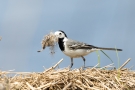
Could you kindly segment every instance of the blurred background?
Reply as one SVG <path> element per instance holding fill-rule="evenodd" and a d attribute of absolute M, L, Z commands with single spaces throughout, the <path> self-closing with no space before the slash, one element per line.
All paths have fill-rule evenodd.
<path fill-rule="evenodd" d="M 44 70 L 43 65 L 46 69 L 52 66 L 56 63 L 62 58 L 65 60 L 58 66 L 61 68 L 68 67 L 70 64 L 70 58 L 63 54 L 60 50 L 58 46 L 55 50 L 56 53 L 53 55 L 50 54 L 49 48 L 47 48 L 43 51 L 39 53 L 37 51 L 41 49 L 41 41 L 44 35 L 48 34 L 50 31 L 54 31 L 61 30 L 65 31 L 68 37 L 78 41 L 81 41 L 93 45 L 103 47 L 115 47 L 123 49 L 123 52 L 118 52 L 118 57 L 116 52 L 114 51 L 104 51 L 114 62 L 114 66 L 118 67 L 118 59 L 119 56 L 120 64 L 121 66 L 128 58 L 132 58 L 130 62 L 126 66 L 127 69 L 135 65 L 135 4 L 135 0 L 101 0 L 103 1 L 95 0 L 65 0 L 67 1 L 59 0 L 51 0 L 53 1 L 47 0 L 0 0 L 0 36 L 2 36 L 2 40 L 0 42 L 0 70 L 8 70 L 23 71 L 40 72 Z M 94 52 L 84 57 L 86 58 L 86 66 L 95 66 L 98 62 L 97 52 Z M 102 52 L 99 52 L 100 56 L 100 66 L 102 67 L 108 65 L 112 63 Z M 83 62 L 82 58 L 74 58 L 74 64 L 73 68 L 79 68 L 83 66 Z M 135 67 L 131 68 L 135 70 Z"/>

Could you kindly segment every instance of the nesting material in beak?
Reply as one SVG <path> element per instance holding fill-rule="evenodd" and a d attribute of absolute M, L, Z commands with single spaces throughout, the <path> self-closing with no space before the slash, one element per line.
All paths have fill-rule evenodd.
<path fill-rule="evenodd" d="M 53 54 L 55 53 L 54 49 L 55 51 L 55 46 L 57 45 L 58 39 L 56 35 L 52 32 L 51 32 L 47 35 L 45 35 L 41 43 L 42 47 L 42 49 L 37 52 L 39 52 L 43 51 L 46 47 L 49 47 L 52 55 Z"/>

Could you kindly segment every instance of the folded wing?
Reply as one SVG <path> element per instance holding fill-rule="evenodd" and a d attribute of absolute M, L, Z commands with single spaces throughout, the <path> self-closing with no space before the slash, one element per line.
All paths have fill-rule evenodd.
<path fill-rule="evenodd" d="M 95 49 L 108 50 L 113 50 L 122 51 L 122 49 L 110 48 L 99 47 L 87 44 L 88 43 L 84 43 L 82 42 L 76 41 L 69 39 L 66 43 L 69 48 L 74 50 L 77 49 Z"/>

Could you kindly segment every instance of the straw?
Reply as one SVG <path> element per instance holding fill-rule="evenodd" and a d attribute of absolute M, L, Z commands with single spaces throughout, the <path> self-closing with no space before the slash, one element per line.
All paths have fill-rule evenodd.
<path fill-rule="evenodd" d="M 118 73 L 119 72 L 115 69 L 113 70 L 109 70 L 110 66 L 114 65 L 112 64 L 110 64 L 104 67 L 100 68 L 95 68 L 97 65 L 92 68 L 79 69 L 75 69 L 69 70 L 69 68 L 68 67 L 64 68 L 55 68 L 64 60 L 62 59 L 59 61 L 53 66 L 46 70 L 42 72 L 23 72 L 5 71 L 0 71 L 0 85 L 2 89 L 3 90 L 6 88 L 6 90 L 133 90 L 135 87 L 135 72 L 128 69 L 122 70 L 120 72 L 120 77 L 117 77 Z M 15 74 L 15 75 L 11 77 L 10 74 Z M 104 69 L 105 68 L 107 69 Z"/>

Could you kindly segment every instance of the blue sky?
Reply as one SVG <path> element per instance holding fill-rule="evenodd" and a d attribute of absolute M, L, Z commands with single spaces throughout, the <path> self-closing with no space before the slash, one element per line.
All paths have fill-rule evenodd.
<path fill-rule="evenodd" d="M 36 51 L 41 49 L 41 41 L 44 35 L 49 33 L 52 29 L 54 31 L 61 30 L 65 31 L 68 37 L 78 41 L 82 41 L 88 43 L 92 45 L 103 47 L 115 47 L 123 49 L 123 51 L 118 53 L 120 60 L 120 65 L 124 63 L 128 58 L 133 58 L 125 67 L 129 68 L 135 64 L 135 39 L 134 41 L 135 35 L 135 9 L 134 0 L 100 0 L 102 1 L 96 0 L 51 0 L 53 1 L 47 0 L 2 0 L 0 3 L 0 36 L 2 36 L 2 41 L 0 41 L 0 70 L 11 70 L 15 69 L 15 71 L 24 71 L 39 72 L 44 70 L 43 65 L 46 69 L 50 67 L 56 63 L 62 58 L 65 60 L 60 64 L 60 68 L 66 67 L 70 65 L 70 58 L 66 56 L 60 51 L 59 47 L 56 48 L 56 53 L 52 56 L 47 48 L 42 52 L 39 53 Z M 96 52 L 94 52 L 84 57 L 86 58 L 86 66 L 95 66 L 98 62 L 98 58 Z M 110 64 L 111 62 L 105 55 L 100 52 L 101 67 Z M 117 68 L 118 61 L 117 56 L 115 51 L 103 51 L 107 54 L 112 58 L 114 62 Z M 79 58 L 74 59 L 74 64 L 73 68 L 80 68 L 83 64 L 83 59 Z M 135 67 L 132 68 L 135 69 Z"/>

